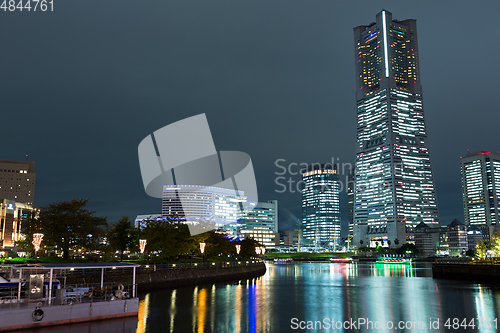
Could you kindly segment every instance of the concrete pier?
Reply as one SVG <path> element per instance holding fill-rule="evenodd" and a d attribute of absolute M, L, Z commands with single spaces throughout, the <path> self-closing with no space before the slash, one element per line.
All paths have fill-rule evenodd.
<path fill-rule="evenodd" d="M 432 267 L 433 277 L 435 278 L 456 279 L 460 279 L 481 282 L 489 282 L 498 283 L 500 280 L 500 264 L 474 263 L 434 263 Z"/>

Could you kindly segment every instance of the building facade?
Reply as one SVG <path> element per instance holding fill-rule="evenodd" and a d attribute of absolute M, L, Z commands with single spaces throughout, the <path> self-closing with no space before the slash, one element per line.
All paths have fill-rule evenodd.
<path fill-rule="evenodd" d="M 422 222 L 414 228 L 414 233 L 415 247 L 419 250 L 421 254 L 429 256 L 435 254 L 440 245 L 441 236 L 444 231 L 444 228 L 438 227 L 431 228 L 423 222 Z"/>
<path fill-rule="evenodd" d="M 237 191 L 230 189 L 207 186 L 187 185 L 167 185 L 163 187 L 162 208 L 162 216 L 168 216 L 175 215 L 183 219 L 187 222 L 196 221 L 202 221 L 214 223 L 216 227 L 221 227 L 229 223 L 234 223 L 240 219 L 247 208 L 247 200 L 242 191 Z"/>
<path fill-rule="evenodd" d="M 23 203 L 17 202 L 13 200 L 4 199 L 0 201 L 0 252 L 11 249 L 15 246 L 15 242 L 20 241 L 22 224 L 28 217 L 28 214 L 33 210 L 33 206 Z"/>
<path fill-rule="evenodd" d="M 348 232 L 348 236 L 349 244 L 354 234 L 353 229 L 354 231 L 354 192 L 355 186 L 354 187 L 355 176 L 355 170 L 354 168 L 350 170 L 349 171 L 347 183 L 347 191 L 348 213 L 348 226 L 349 230 Z"/>
<path fill-rule="evenodd" d="M 406 231 L 412 229 L 422 222 L 431 227 L 439 225 L 439 217 L 426 128 L 420 77 L 416 20 L 408 19 L 403 21 L 393 20 L 390 12 L 384 10 L 376 15 L 376 22 L 354 28 L 355 57 L 356 67 L 357 137 L 357 147 L 355 171 L 354 210 L 354 223 L 358 233 L 354 238 L 354 244 L 358 245 L 361 240 L 373 246 L 377 242 L 383 242 L 398 240 L 400 246 L 406 242 Z"/>
<path fill-rule="evenodd" d="M 447 241 L 449 253 L 450 256 L 463 256 L 468 249 L 468 241 L 467 226 L 455 218 L 447 227 Z"/>
<path fill-rule="evenodd" d="M 0 160 L 0 199 L 8 199 L 20 203 L 24 203 L 29 205 L 33 205 L 35 192 L 35 182 L 36 178 L 35 169 L 35 163 L 31 161 Z"/>
<path fill-rule="evenodd" d="M 465 224 L 469 226 L 476 226 L 481 229 L 482 234 L 486 236 L 491 235 L 493 229 L 499 225 L 500 217 L 499 203 L 500 193 L 500 153 L 486 152 L 478 152 L 468 154 L 460 159 L 462 183 L 464 219 Z"/>
<path fill-rule="evenodd" d="M 315 247 L 334 249 L 340 242 L 341 229 L 339 193 L 340 189 L 339 180 L 336 168 L 332 165 L 324 164 L 314 164 L 302 170 L 302 179 L 304 186 L 302 193 L 302 207 L 303 239 L 313 241 Z"/>
<path fill-rule="evenodd" d="M 276 242 L 276 235 L 278 232 L 278 200 L 273 200 L 266 202 L 249 203 L 250 207 L 254 208 L 250 210 L 246 210 L 241 218 L 235 223 L 228 224 L 223 228 L 226 230 L 237 236 L 241 236 L 244 238 L 252 238 L 267 247 L 274 247 Z"/>

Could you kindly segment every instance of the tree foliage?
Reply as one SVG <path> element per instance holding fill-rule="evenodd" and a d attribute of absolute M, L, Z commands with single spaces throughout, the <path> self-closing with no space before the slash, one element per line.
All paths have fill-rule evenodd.
<path fill-rule="evenodd" d="M 34 247 L 32 243 L 33 239 L 33 234 L 37 233 L 41 233 L 43 230 L 40 220 L 38 216 L 38 212 L 35 210 L 33 210 L 28 213 L 27 219 L 22 221 L 21 229 L 22 239 L 16 242 L 16 246 L 25 251 L 32 254 L 33 257 L 35 255 L 34 251 Z M 42 244 L 46 244 L 46 241 L 42 239 Z"/>
<path fill-rule="evenodd" d="M 475 249 L 476 254 L 479 258 L 483 259 L 487 257 L 500 257 L 500 230 L 495 233 L 495 234 L 491 236 L 489 242 L 483 239 L 476 244 Z"/>
<path fill-rule="evenodd" d="M 182 256 L 186 256 L 201 255 L 204 259 L 221 255 L 235 255 L 236 251 L 235 244 L 241 245 L 241 249 L 240 256 L 246 257 L 255 256 L 255 247 L 261 245 L 252 239 L 246 239 L 240 242 L 232 242 L 225 236 L 214 231 L 210 231 L 197 235 L 191 236 L 187 225 L 180 220 L 177 216 L 172 216 L 162 219 L 151 219 L 145 223 L 145 227 L 141 232 L 140 238 L 147 239 L 146 249 L 146 253 L 153 252 L 162 258 L 167 259 L 175 260 Z M 204 253 L 202 254 L 200 248 L 200 243 L 205 243 Z"/>
<path fill-rule="evenodd" d="M 121 260 L 123 260 L 123 256 L 125 251 L 129 250 L 131 251 L 136 250 L 138 238 L 139 233 L 127 216 L 123 216 L 118 222 L 109 228 L 107 234 L 109 246 L 112 251 L 119 251 Z"/>
<path fill-rule="evenodd" d="M 154 219 L 147 221 L 146 225 L 141 234 L 141 238 L 147 239 L 146 252 L 158 252 L 162 258 L 174 259 L 183 254 L 190 254 L 195 250 L 196 246 L 190 236 L 189 230 L 186 224 L 184 224 L 174 217 L 168 217 L 165 219 L 158 220 Z"/>
<path fill-rule="evenodd" d="M 419 251 L 415 245 L 410 243 L 406 243 L 401 246 L 401 247 L 397 249 L 397 253 L 403 254 L 407 253 L 411 253 L 414 254 L 419 252 Z"/>
<path fill-rule="evenodd" d="M 83 248 L 87 250 L 92 250 L 98 247 L 104 236 L 107 223 L 106 218 L 94 216 L 95 212 L 85 209 L 89 199 L 75 199 L 71 201 L 56 202 L 40 208 L 39 219 L 39 225 L 44 235 L 44 243 L 55 246 L 57 250 L 62 250 L 64 258 L 68 258 L 70 251 L 79 248 Z"/>

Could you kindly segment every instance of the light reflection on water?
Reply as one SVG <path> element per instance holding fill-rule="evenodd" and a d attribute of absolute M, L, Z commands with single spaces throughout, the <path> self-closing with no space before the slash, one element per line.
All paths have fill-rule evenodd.
<path fill-rule="evenodd" d="M 297 263 L 289 265 L 267 264 L 267 273 L 260 278 L 225 284 L 214 284 L 180 288 L 173 290 L 158 290 L 142 295 L 139 306 L 139 315 L 132 330 L 130 319 L 82 324 L 74 328 L 81 328 L 83 332 L 182 332 L 204 333 L 219 332 L 302 332 L 306 330 L 291 330 L 291 318 L 307 321 L 321 321 L 326 318 L 342 322 L 349 319 L 366 318 L 375 322 L 423 321 L 425 328 L 418 330 L 386 330 L 382 329 L 324 330 L 320 332 L 447 332 L 442 326 L 447 318 L 470 319 L 474 317 L 497 319 L 500 313 L 500 290 L 488 285 L 473 284 L 465 282 L 433 279 L 430 264 L 422 263 L 412 264 L 394 264 L 354 263 L 350 264 L 334 263 Z M 480 329 L 458 329 L 462 332 L 498 332 L 494 329 Z M 440 320 L 441 329 L 429 329 L 429 320 Z M 64 329 L 51 328 L 53 332 L 68 332 L 67 325 Z M 71 332 L 75 333 L 80 330 L 71 328 Z M 116 329 L 109 329 L 112 323 Z"/>
<path fill-rule="evenodd" d="M 308 321 L 322 321 L 325 317 L 337 321 L 361 318 L 382 322 L 421 321 L 426 325 L 420 330 L 368 330 L 364 328 L 355 330 L 321 330 L 347 332 L 414 332 L 442 332 L 445 318 L 469 318 L 478 317 L 497 318 L 500 311 L 500 291 L 487 286 L 456 281 L 432 279 L 431 264 L 382 264 L 354 263 L 350 264 L 310 263 L 296 263 L 292 265 L 280 265 L 268 264 L 266 275 L 257 279 L 240 281 L 236 283 L 180 288 L 175 291 L 161 290 L 146 294 L 141 302 L 151 302 L 148 306 L 161 313 L 163 305 L 175 299 L 176 318 L 170 317 L 162 329 L 157 317 L 146 312 L 139 315 L 139 323 L 146 315 L 146 329 L 138 326 L 137 333 L 166 331 L 173 332 L 291 332 L 291 318 Z M 429 321 L 439 319 L 441 329 L 429 329 Z M 465 329 L 460 331 L 475 332 L 497 332 L 495 329 Z M 188 303 L 189 294 L 193 295 Z"/>

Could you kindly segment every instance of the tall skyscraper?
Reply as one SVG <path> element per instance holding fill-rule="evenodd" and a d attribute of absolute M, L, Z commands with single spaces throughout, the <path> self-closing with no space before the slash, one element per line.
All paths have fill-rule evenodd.
<path fill-rule="evenodd" d="M 422 90 L 420 79 L 416 20 L 408 19 L 403 21 L 393 20 L 390 12 L 383 10 L 376 15 L 376 22 L 354 28 L 355 57 L 356 65 L 357 139 L 355 180 L 354 227 L 354 245 L 359 245 L 359 241 L 363 239 L 365 245 L 381 242 L 386 246 L 388 239 L 393 243 L 397 237 L 401 245 L 406 241 L 406 233 L 422 221 L 430 226 L 440 225 L 423 107 Z"/>
<path fill-rule="evenodd" d="M 339 179 L 336 168 L 330 164 L 313 164 L 302 171 L 302 179 L 304 183 L 304 187 L 302 191 L 302 209 L 303 239 L 308 239 L 314 241 L 314 246 L 325 248 L 334 248 L 340 241 L 341 224 L 340 219 L 340 207 L 339 196 L 340 186 L 338 180 Z"/>
<path fill-rule="evenodd" d="M 35 190 L 35 182 L 36 176 L 34 168 L 35 168 L 35 163 L 31 161 L 0 160 L 0 199 L 8 199 L 13 201 L 30 205 L 33 205 Z"/>
<path fill-rule="evenodd" d="M 462 182 L 463 198 L 464 220 L 466 225 L 473 225 L 479 227 L 484 235 L 492 234 L 493 228 L 498 226 L 500 221 L 500 211 L 499 207 L 500 201 L 500 153 L 486 152 L 471 153 L 460 159 Z"/>

